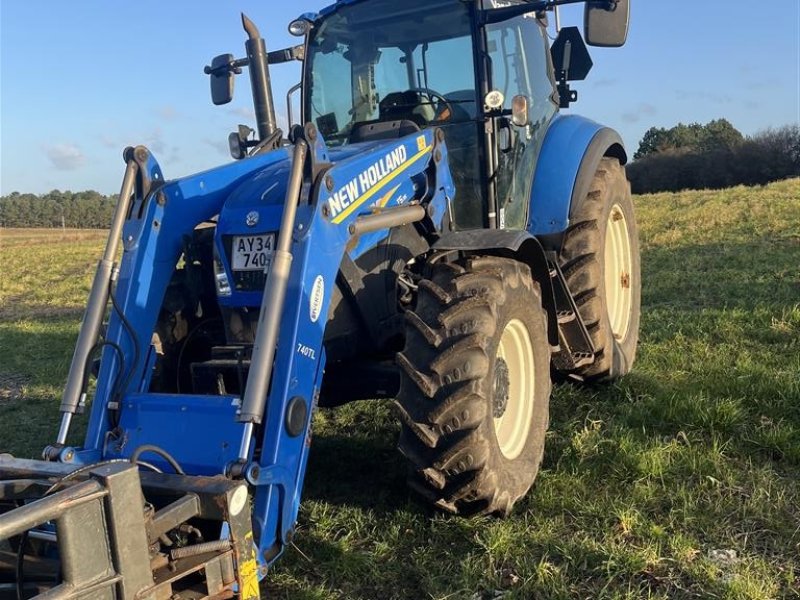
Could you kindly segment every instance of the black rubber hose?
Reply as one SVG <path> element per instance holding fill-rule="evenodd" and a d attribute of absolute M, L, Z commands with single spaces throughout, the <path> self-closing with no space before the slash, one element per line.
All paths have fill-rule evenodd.
<path fill-rule="evenodd" d="M 153 453 L 164 459 L 174 470 L 178 475 L 185 475 L 185 473 L 176 460 L 167 452 L 163 449 L 155 445 L 142 445 L 137 448 L 130 457 L 130 462 L 137 463 L 141 455 L 147 452 Z"/>
<path fill-rule="evenodd" d="M 82 388 L 82 393 L 86 393 L 88 388 L 89 378 L 91 374 L 92 358 L 96 352 L 104 347 L 111 347 L 115 352 L 119 361 L 119 367 L 115 376 L 112 388 L 112 397 L 115 396 L 120 385 L 121 377 L 125 370 L 124 354 L 120 346 L 114 342 L 106 341 L 102 341 L 93 346 L 88 354 L 84 370 Z"/>
<path fill-rule="evenodd" d="M 117 392 L 117 396 L 116 401 L 121 395 L 129 386 L 132 380 L 138 366 L 140 358 L 140 348 L 138 339 L 135 331 L 131 324 L 121 309 L 117 301 L 116 296 L 114 291 L 110 289 L 109 294 L 113 308 L 118 315 L 132 342 L 134 349 L 134 359 L 131 365 L 125 380 L 121 387 Z"/>

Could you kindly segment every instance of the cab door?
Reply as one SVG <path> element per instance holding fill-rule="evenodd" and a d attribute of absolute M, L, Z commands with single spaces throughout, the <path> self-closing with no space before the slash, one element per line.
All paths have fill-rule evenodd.
<path fill-rule="evenodd" d="M 490 89 L 501 92 L 504 97 L 504 111 L 510 111 L 514 96 L 522 95 L 528 99 L 530 123 L 522 127 L 514 126 L 509 115 L 494 118 L 494 149 L 497 168 L 493 178 L 496 189 L 498 227 L 505 229 L 526 229 L 534 174 L 539 153 L 550 122 L 557 112 L 552 62 L 546 30 L 533 13 L 486 27 L 487 47 L 490 60 Z"/>

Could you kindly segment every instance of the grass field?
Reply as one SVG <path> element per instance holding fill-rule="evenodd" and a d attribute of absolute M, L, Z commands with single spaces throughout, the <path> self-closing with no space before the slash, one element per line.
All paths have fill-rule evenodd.
<path fill-rule="evenodd" d="M 533 490 L 508 520 L 463 519 L 432 513 L 414 501 L 404 486 L 405 465 L 394 449 L 398 428 L 388 404 L 360 404 L 318 414 L 298 537 L 268 579 L 268 598 L 319 599 L 738 598 L 800 598 L 800 179 L 760 188 L 647 196 L 636 198 L 643 246 L 644 314 L 639 361 L 633 374 L 615 386 L 592 389 L 562 386 L 555 390 L 544 466 Z M 57 402 L 103 236 L 102 232 L 0 231 L 0 450 L 33 457 L 55 435 Z"/>

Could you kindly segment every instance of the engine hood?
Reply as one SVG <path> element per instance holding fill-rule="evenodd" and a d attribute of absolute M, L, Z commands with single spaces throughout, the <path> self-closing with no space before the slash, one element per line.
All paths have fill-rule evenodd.
<path fill-rule="evenodd" d="M 276 205 L 282 208 L 284 201 L 291 169 L 291 158 L 287 157 L 262 169 L 244 182 L 233 192 L 227 201 L 220 216 L 220 222 L 243 217 L 251 211 Z M 379 152 L 381 148 L 396 144 L 396 140 L 382 140 L 384 141 L 359 143 L 331 149 L 329 153 L 332 163 L 336 163 L 363 154 Z"/>

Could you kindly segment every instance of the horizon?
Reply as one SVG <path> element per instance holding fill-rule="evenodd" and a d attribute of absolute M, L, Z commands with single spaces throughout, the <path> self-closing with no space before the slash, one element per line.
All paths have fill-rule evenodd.
<path fill-rule="evenodd" d="M 227 136 L 241 121 L 252 125 L 253 115 L 247 75 L 237 78 L 237 98 L 227 107 L 212 107 L 203 68 L 214 55 L 227 51 L 242 56 L 244 39 L 238 13 L 244 11 L 260 26 L 270 51 L 297 43 L 285 28 L 299 13 L 322 9 L 329 1 L 308 0 L 298 9 L 248 0 L 220 5 L 206 0 L 192 4 L 191 14 L 178 6 L 142 0 L 135 13 L 103 0 L 85 0 L 79 9 L 42 0 L 0 5 L 0 194 L 95 190 L 105 195 L 117 194 L 123 170 L 122 147 L 143 143 L 153 151 L 170 179 L 229 163 Z M 620 131 L 632 158 L 646 129 L 725 118 L 746 136 L 800 122 L 800 4 L 795 0 L 774 0 L 764 26 L 753 27 L 750 2 L 711 0 L 681 16 L 667 3 L 647 4 L 641 0 L 632 6 L 631 34 L 627 45 L 619 49 L 591 49 L 595 66 L 587 81 L 573 83 L 581 97 L 572 110 Z M 299 65 L 273 67 L 272 72 L 276 108 L 285 123 L 285 91 L 299 80 Z M 564 26 L 581 23 L 581 7 L 562 9 Z M 37 36 L 30 36 L 28 23 L 37 22 Z M 674 44 L 676 39 L 695 42 Z"/>

